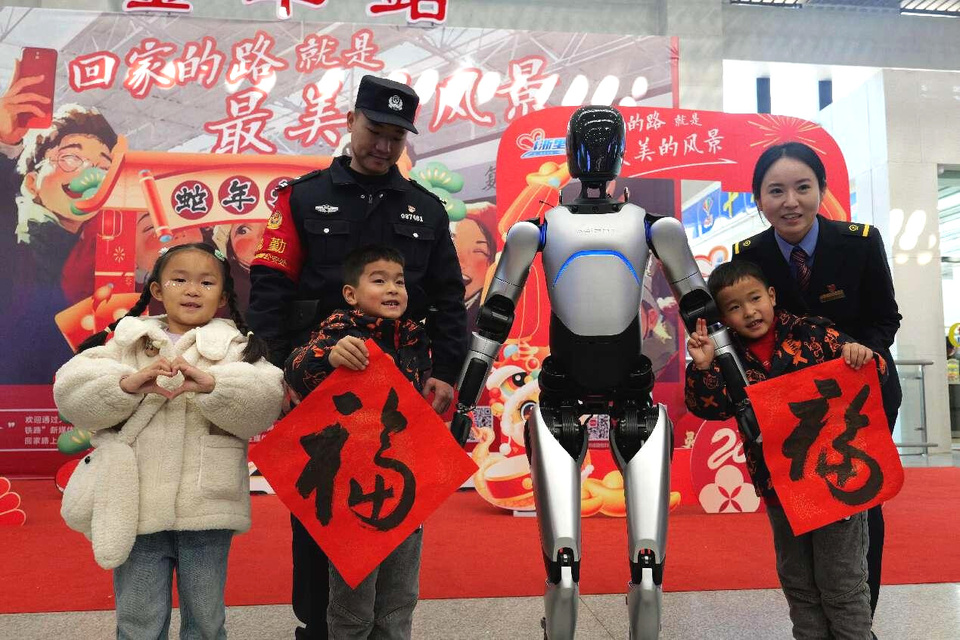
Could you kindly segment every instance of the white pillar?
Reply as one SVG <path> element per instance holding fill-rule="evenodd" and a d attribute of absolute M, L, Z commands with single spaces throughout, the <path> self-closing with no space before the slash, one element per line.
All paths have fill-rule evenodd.
<path fill-rule="evenodd" d="M 927 440 L 938 445 L 931 453 L 950 452 L 951 440 L 946 375 L 943 307 L 940 268 L 937 165 L 960 163 L 960 146 L 956 142 L 960 127 L 960 104 L 953 97 L 954 87 L 960 85 L 960 73 L 896 70 L 883 70 L 883 79 L 888 147 L 889 223 L 882 227 L 891 259 L 897 298 L 903 319 L 897 340 L 897 359 L 931 360 L 934 364 L 925 368 L 925 397 Z M 905 383 L 905 403 L 901 412 L 902 440 L 918 439 L 909 430 L 916 424 L 917 416 L 904 410 L 918 407 L 906 397 L 913 390 Z"/>

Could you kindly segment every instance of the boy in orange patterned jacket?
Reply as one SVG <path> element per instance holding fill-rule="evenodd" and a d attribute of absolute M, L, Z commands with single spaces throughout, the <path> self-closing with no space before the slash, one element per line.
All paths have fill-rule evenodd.
<path fill-rule="evenodd" d="M 388 247 L 370 245 L 354 250 L 346 256 L 343 267 L 344 279 L 343 296 L 352 309 L 336 311 L 323 322 L 307 344 L 294 350 L 286 361 L 285 378 L 289 386 L 301 397 L 305 397 L 339 366 L 361 371 L 367 367 L 370 355 L 363 341 L 372 338 L 383 351 L 391 356 L 400 370 L 421 393 L 431 361 L 425 329 L 416 321 L 402 317 L 406 310 L 408 298 L 404 280 L 404 260 L 400 253 Z M 422 528 L 418 528 L 388 556 L 357 588 L 352 590 L 333 565 L 329 565 L 329 600 L 327 616 L 330 637 L 356 639 L 372 637 L 410 638 L 413 612 L 418 600 Z"/>
<path fill-rule="evenodd" d="M 745 446 L 748 468 L 758 495 L 763 496 L 773 531 L 778 575 L 789 606 L 795 638 L 871 639 L 871 617 L 866 562 L 867 536 L 866 511 L 799 536 L 794 536 L 774 491 L 759 443 Z M 707 282 L 723 322 L 738 335 L 743 346 L 743 364 L 749 384 L 790 373 L 840 357 L 855 370 L 875 360 L 882 381 L 886 374 L 886 364 L 880 356 L 836 330 L 828 319 L 817 317 L 801 317 L 775 309 L 775 292 L 758 266 L 746 260 L 718 265 Z M 714 361 L 714 348 L 707 334 L 706 323 L 702 318 L 686 346 L 693 361 L 687 366 L 685 400 L 689 411 L 704 419 L 725 420 L 734 414 L 719 367 Z"/>

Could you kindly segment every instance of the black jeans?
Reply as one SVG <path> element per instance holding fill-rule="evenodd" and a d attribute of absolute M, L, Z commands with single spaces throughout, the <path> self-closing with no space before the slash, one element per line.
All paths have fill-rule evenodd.
<path fill-rule="evenodd" d="M 869 539 L 867 555 L 868 577 L 868 584 L 870 593 L 871 615 L 875 612 L 879 595 L 882 565 L 882 558 L 885 526 L 882 511 L 882 505 L 877 505 L 867 511 Z"/>
<path fill-rule="evenodd" d="M 327 557 L 298 519 L 291 514 L 292 534 L 293 580 L 292 603 L 295 615 L 304 626 L 296 629 L 295 640 L 328 640 L 327 609 L 329 598 L 329 573 Z"/>
<path fill-rule="evenodd" d="M 885 529 L 885 525 L 882 512 L 882 505 L 877 505 L 867 511 L 868 520 L 869 544 L 867 553 L 868 575 L 868 584 L 870 592 L 871 614 L 875 613 L 879 595 L 882 567 L 882 559 Z M 886 413 L 891 434 L 897 419 L 898 409 Z"/>

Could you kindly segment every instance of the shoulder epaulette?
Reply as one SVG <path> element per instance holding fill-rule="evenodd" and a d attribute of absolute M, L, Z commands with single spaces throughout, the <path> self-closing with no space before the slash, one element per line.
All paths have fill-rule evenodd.
<path fill-rule="evenodd" d="M 289 180 L 285 181 L 278 185 L 277 189 L 283 189 L 288 188 L 296 184 L 318 176 L 323 170 L 319 169 L 305 174 Z"/>
<path fill-rule="evenodd" d="M 847 221 L 831 221 L 842 234 L 851 236 L 868 237 L 871 231 L 875 228 L 873 225 L 860 223 L 855 223 Z"/>
<path fill-rule="evenodd" d="M 738 242 L 733 245 L 733 254 L 736 255 L 749 250 L 757 244 L 762 232 L 743 241 Z"/>
<path fill-rule="evenodd" d="M 407 179 L 409 183 L 416 188 L 435 199 L 445 208 L 447 203 L 439 196 L 425 187 L 417 181 L 411 179 Z"/>

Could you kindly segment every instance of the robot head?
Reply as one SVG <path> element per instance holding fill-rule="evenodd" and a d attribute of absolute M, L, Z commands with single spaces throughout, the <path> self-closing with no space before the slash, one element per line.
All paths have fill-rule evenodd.
<path fill-rule="evenodd" d="M 577 110 L 572 116 L 569 122 L 566 143 L 566 150 L 570 175 L 585 184 L 598 185 L 615 179 L 620 172 L 625 145 L 625 125 L 622 116 L 615 108 L 607 106 L 584 106 Z"/>

